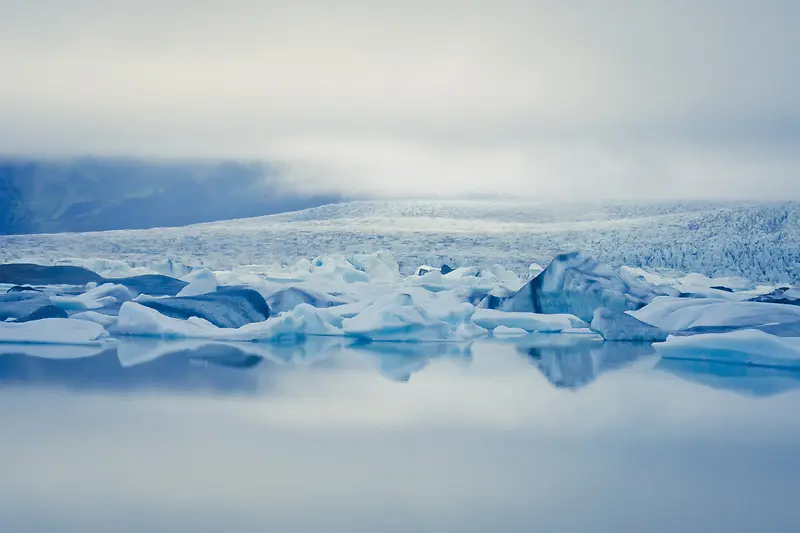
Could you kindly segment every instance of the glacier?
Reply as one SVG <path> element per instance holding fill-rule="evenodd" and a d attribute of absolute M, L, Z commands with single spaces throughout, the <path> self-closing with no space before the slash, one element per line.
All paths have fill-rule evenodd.
<path fill-rule="evenodd" d="M 0 319 L 4 320 L 0 338 L 5 342 L 49 343 L 112 342 L 140 338 L 252 344 L 309 342 L 314 338 L 332 338 L 354 343 L 468 343 L 481 338 L 515 341 L 538 335 L 598 341 L 608 350 L 626 352 L 623 343 L 652 345 L 658 353 L 694 353 L 697 359 L 725 351 L 711 346 L 734 346 L 724 335 L 750 335 L 730 361 L 766 360 L 762 347 L 781 347 L 786 357 L 767 361 L 774 366 L 799 355 L 787 348 L 800 334 L 797 278 L 796 221 L 793 204 L 746 206 L 708 204 L 627 206 L 614 205 L 591 209 L 560 207 L 564 219 L 557 222 L 536 221 L 555 212 L 543 206 L 496 205 L 478 202 L 353 202 L 285 214 L 168 229 L 119 231 L 84 234 L 0 236 Z M 768 259 L 752 256 L 753 246 L 742 246 L 737 253 L 720 254 L 717 245 L 730 241 L 729 227 L 778 237 Z M 663 234 L 676 242 L 695 236 L 694 261 L 666 262 Z M 587 245 L 579 251 L 547 250 L 568 236 L 566 242 Z M 662 251 L 646 258 L 635 245 L 643 238 Z M 74 324 L 76 336 L 61 335 L 64 324 Z M 715 221 L 710 227 L 696 220 Z"/>

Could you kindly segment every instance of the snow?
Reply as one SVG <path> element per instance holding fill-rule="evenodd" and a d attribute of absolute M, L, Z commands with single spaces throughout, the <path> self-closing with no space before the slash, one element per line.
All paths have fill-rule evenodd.
<path fill-rule="evenodd" d="M 629 314 L 604 308 L 597 308 L 591 323 L 591 329 L 601 334 L 604 339 L 610 341 L 625 341 L 654 342 L 666 340 L 668 333 L 661 329 L 642 322 Z"/>
<path fill-rule="evenodd" d="M 773 366 L 788 366 L 800 368 L 800 338 L 793 337 L 789 338 L 780 337 L 756 330 L 741 330 L 727 333 L 702 334 L 686 337 L 670 336 L 665 342 L 652 345 L 660 356 L 669 358 L 718 361 Z"/>
<path fill-rule="evenodd" d="M 742 302 L 705 298 L 680 298 L 658 297 L 645 307 L 629 314 L 643 322 L 673 332 L 705 328 L 774 328 L 800 323 L 800 306 L 760 302 Z"/>
<path fill-rule="evenodd" d="M 520 329 L 529 332 L 560 332 L 569 328 L 587 326 L 584 322 L 573 315 L 565 314 L 541 314 L 526 312 L 507 312 L 488 309 L 477 309 L 472 316 L 473 322 L 479 326 L 488 329 L 494 329 L 501 326 Z"/>
<path fill-rule="evenodd" d="M 81 320 L 58 318 L 46 318 L 39 320 L 21 323 L 9 322 L 0 322 L 0 343 L 66 344 L 71 345 L 98 344 L 109 335 L 101 325 Z"/>

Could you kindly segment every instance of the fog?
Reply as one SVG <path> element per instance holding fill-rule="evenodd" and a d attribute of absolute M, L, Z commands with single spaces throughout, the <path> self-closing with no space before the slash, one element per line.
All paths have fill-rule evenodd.
<path fill-rule="evenodd" d="M 515 1 L 345 2 L 240 0 L 198 3 L 185 1 L 0 0 L 0 59 L 4 78 L 0 88 L 0 153 L 38 157 L 96 155 L 154 158 L 239 158 L 268 160 L 297 189 L 383 196 L 446 196 L 494 194 L 558 199 L 686 197 L 775 199 L 800 198 L 800 60 L 796 53 L 800 4 L 789 0 L 598 2 Z"/>

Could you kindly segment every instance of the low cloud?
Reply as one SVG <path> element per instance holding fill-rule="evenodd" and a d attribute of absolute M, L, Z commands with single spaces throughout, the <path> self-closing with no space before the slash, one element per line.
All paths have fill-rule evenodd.
<path fill-rule="evenodd" d="M 793 52 L 800 5 L 791 0 L 741 1 L 560 2 L 550 1 L 448 2 L 283 2 L 233 1 L 202 4 L 178 0 L 111 3 L 89 0 L 71 2 L 0 0 L 0 59 L 5 76 L 0 88 L 0 153 L 38 156 L 117 155 L 138 157 L 263 159 L 277 166 L 294 187 L 347 193 L 396 196 L 507 195 L 554 198 L 651 197 L 800 198 L 800 59 Z"/>

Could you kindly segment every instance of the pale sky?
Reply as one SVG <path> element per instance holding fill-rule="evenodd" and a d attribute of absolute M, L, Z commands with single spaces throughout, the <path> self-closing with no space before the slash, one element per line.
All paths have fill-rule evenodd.
<path fill-rule="evenodd" d="M 419 196 L 496 194 L 545 198 L 800 198 L 800 2 L 789 0 L 472 1 L 232 0 L 223 1 L 155 0 L 0 0 L 0 154 L 45 157 L 99 155 L 171 158 L 248 158 L 273 162 L 296 187 L 359 194 Z"/>

